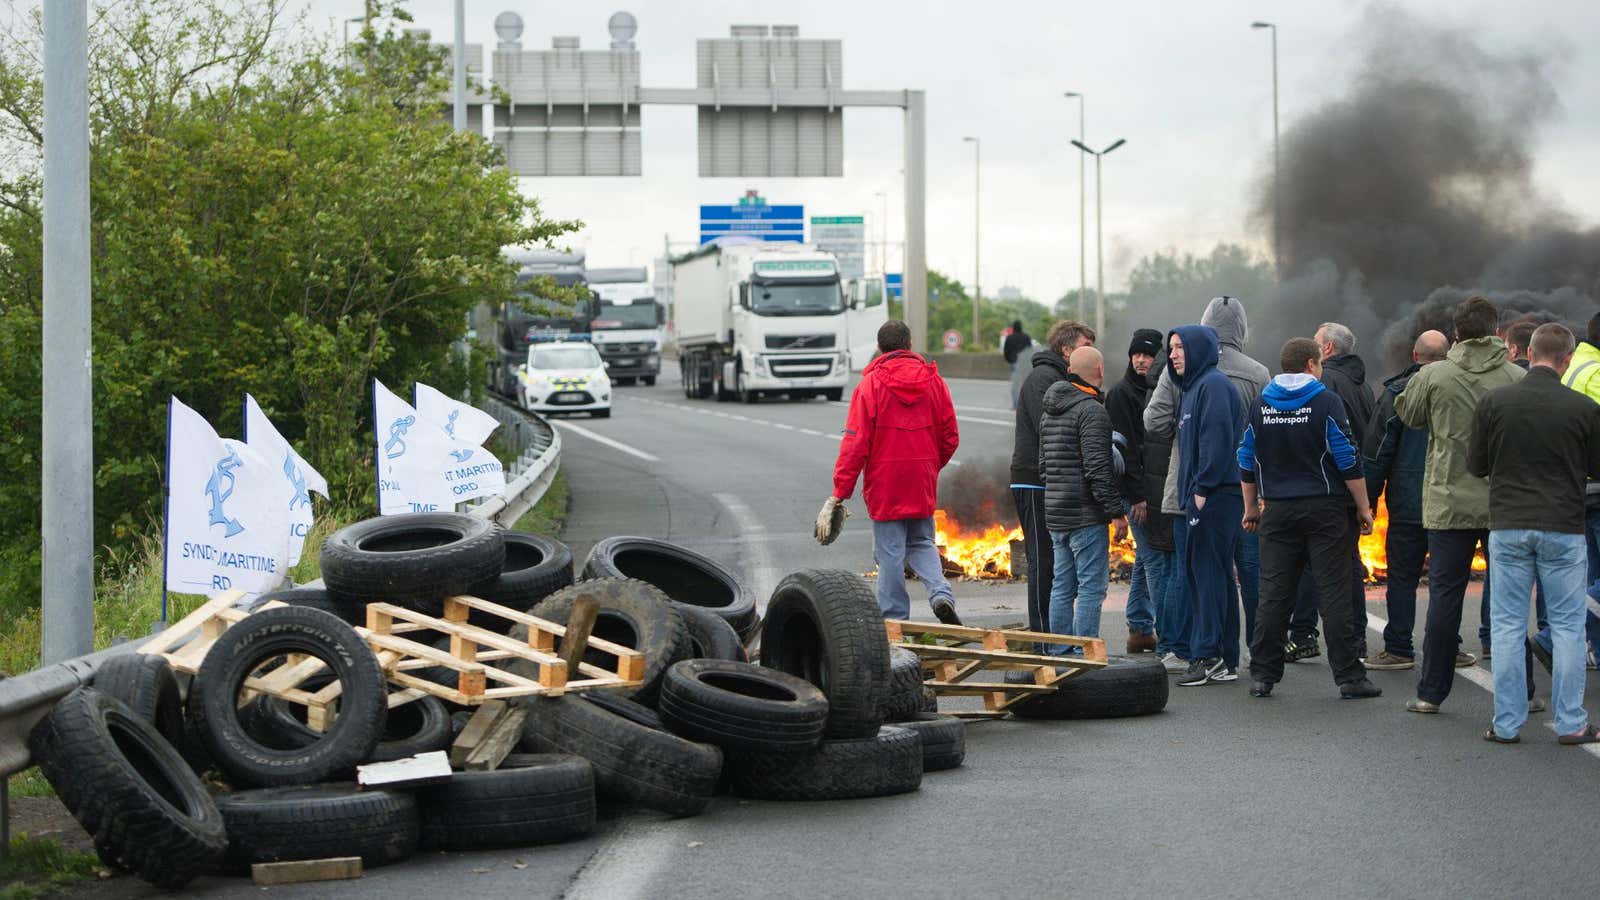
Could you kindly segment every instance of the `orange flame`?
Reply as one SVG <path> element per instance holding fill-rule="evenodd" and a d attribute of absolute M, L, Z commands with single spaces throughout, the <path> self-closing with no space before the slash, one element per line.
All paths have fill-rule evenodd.
<path fill-rule="evenodd" d="M 1386 536 L 1389 524 L 1389 517 L 1384 497 L 1380 497 L 1374 512 L 1374 526 L 1371 534 L 1359 536 L 1359 555 L 1367 571 L 1366 583 L 1376 583 L 1387 577 Z M 1485 558 L 1481 551 L 1475 553 L 1470 567 L 1474 573 L 1484 573 L 1487 567 Z"/>
<path fill-rule="evenodd" d="M 1011 542 L 1024 540 L 1020 526 L 1008 529 L 998 524 L 979 527 L 969 527 L 950 518 L 944 510 L 935 510 L 936 537 L 935 542 L 945 560 L 959 567 L 965 577 L 990 579 L 1020 577 L 1012 572 Z M 1130 567 L 1135 561 L 1136 546 L 1131 532 L 1120 541 L 1116 540 L 1113 528 L 1108 525 L 1108 535 L 1111 539 L 1110 554 L 1113 567 L 1119 563 Z"/>

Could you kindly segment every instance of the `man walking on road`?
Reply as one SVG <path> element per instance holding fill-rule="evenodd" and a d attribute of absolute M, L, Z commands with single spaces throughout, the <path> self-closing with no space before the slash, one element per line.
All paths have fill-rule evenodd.
<path fill-rule="evenodd" d="M 1504 342 L 1493 334 L 1499 317 L 1494 305 L 1484 297 L 1472 297 L 1458 305 L 1453 315 L 1457 342 L 1442 360 L 1419 369 L 1394 401 L 1396 413 L 1403 424 L 1429 432 L 1423 495 L 1423 520 L 1428 532 L 1429 598 L 1417 695 L 1405 707 L 1416 713 L 1436 713 L 1452 688 L 1460 637 L 1462 606 L 1475 549 L 1488 542 L 1489 492 L 1487 480 L 1469 473 L 1466 462 L 1476 404 L 1488 391 L 1520 381 L 1526 373 L 1508 360 Z"/>
<path fill-rule="evenodd" d="M 1369 451 L 1366 455 L 1366 477 L 1369 502 L 1375 510 L 1380 497 L 1386 497 L 1388 518 L 1385 546 L 1387 565 L 1386 600 L 1388 623 L 1383 632 L 1384 650 L 1365 660 L 1366 668 L 1380 670 L 1413 669 L 1415 654 L 1413 639 L 1417 591 L 1427 554 L 1427 536 L 1422 517 L 1422 494 L 1428 438 L 1427 431 L 1406 426 L 1394 412 L 1394 400 L 1423 366 L 1444 359 L 1449 343 L 1444 333 L 1434 330 L 1421 333 L 1414 343 L 1411 367 L 1387 380 L 1368 431 Z"/>
<path fill-rule="evenodd" d="M 1321 355 L 1315 341 L 1299 337 L 1286 342 L 1280 355 L 1281 371 L 1250 410 L 1236 456 L 1242 480 L 1244 530 L 1260 532 L 1262 593 L 1257 632 L 1251 637 L 1251 696 L 1266 698 L 1283 675 L 1288 620 L 1303 572 L 1310 568 L 1328 639 L 1328 659 L 1342 698 L 1361 699 L 1380 696 L 1382 692 L 1367 679 L 1357 648 L 1355 621 L 1347 607 L 1352 598 L 1350 557 L 1360 534 L 1370 533 L 1373 523 L 1361 461 L 1344 405 L 1321 381 Z"/>
<path fill-rule="evenodd" d="M 1053 573 L 1054 559 L 1045 516 L 1044 487 L 1039 464 L 1039 428 L 1043 413 L 1043 396 L 1052 385 L 1068 380 L 1068 356 L 1078 347 L 1094 345 L 1096 335 L 1091 327 L 1074 321 L 1061 321 L 1052 326 L 1046 337 L 1046 348 L 1033 354 L 1030 373 L 1023 383 L 1017 402 L 1013 454 L 1010 471 L 1010 487 L 1024 538 L 1026 562 L 1026 589 L 1029 630 L 1050 632 L 1048 610 Z"/>
<path fill-rule="evenodd" d="M 1115 523 L 1119 537 L 1127 532 L 1126 514 L 1112 458 L 1112 430 L 1110 418 L 1102 404 L 1103 357 L 1094 347 L 1082 347 L 1071 353 L 1069 380 L 1052 385 L 1044 397 L 1040 457 L 1045 493 L 1046 520 L 1053 548 L 1055 565 L 1048 617 L 1052 632 L 1087 637 L 1099 636 L 1099 618 L 1109 579 L 1107 524 Z M 1047 646 L 1046 652 L 1064 655 L 1071 649 L 1064 645 Z"/>
<path fill-rule="evenodd" d="M 1492 627 L 1495 719 L 1483 738 L 1497 743 L 1515 743 L 1529 712 L 1523 688 L 1527 679 L 1522 645 L 1527 643 L 1529 597 L 1535 577 L 1545 587 L 1552 654 L 1552 699 L 1560 744 L 1600 743 L 1600 730 L 1590 724 L 1582 705 L 1585 675 L 1586 559 L 1582 489 L 1587 478 L 1600 478 L 1600 406 L 1563 387 L 1559 380 L 1571 364 L 1575 338 L 1565 326 L 1553 323 L 1538 327 L 1530 340 L 1528 377 L 1485 394 L 1476 407 L 1467 459 L 1468 472 L 1488 480 L 1490 505 L 1489 558 L 1493 588 Z"/>
<path fill-rule="evenodd" d="M 1010 369 L 1009 386 L 1011 406 L 1015 410 L 1021 383 L 1026 374 L 1022 370 L 1025 364 L 1023 358 L 1033 344 L 1033 339 L 1024 330 L 1021 320 L 1015 320 L 1002 343 L 1002 354 Z"/>
<path fill-rule="evenodd" d="M 1235 452 L 1242 430 L 1244 403 L 1237 388 L 1217 369 L 1218 347 L 1216 330 L 1204 325 L 1184 325 L 1169 333 L 1169 358 L 1183 395 L 1178 416 L 1179 489 L 1188 523 L 1186 554 L 1188 585 L 1194 603 L 1189 642 L 1193 658 L 1178 684 L 1184 687 L 1237 680 L 1236 667 L 1223 660 L 1224 636 L 1230 631 L 1238 640 L 1238 604 L 1230 602 L 1228 582 L 1239 539 L 1243 508 Z"/>
<path fill-rule="evenodd" d="M 1105 403 L 1115 433 L 1121 435 L 1125 445 L 1126 472 L 1120 482 L 1137 551 L 1125 611 L 1128 628 L 1127 653 L 1151 652 L 1157 648 L 1156 607 L 1165 592 L 1172 558 L 1170 520 L 1160 512 L 1160 493 L 1147 496 L 1145 464 L 1148 443 L 1142 417 L 1154 385 L 1150 374 L 1161 344 L 1161 333 L 1153 329 L 1138 329 L 1129 346 L 1129 365 L 1121 380 L 1107 393 Z"/>
<path fill-rule="evenodd" d="M 877 596 L 884 617 L 904 620 L 910 616 L 910 602 L 903 573 L 907 563 L 927 587 L 935 617 L 947 624 L 960 624 L 951 587 L 945 578 L 934 540 L 934 515 L 939 471 L 950 461 L 959 444 L 958 428 L 950 393 L 935 364 L 910 351 L 911 335 L 906 323 L 892 319 L 879 328 L 877 340 L 880 355 L 867 366 L 851 398 L 845 429 L 834 472 L 834 491 L 824 508 L 824 515 L 852 495 L 858 476 L 862 476 L 863 494 L 873 524 L 874 556 L 878 567 Z"/>

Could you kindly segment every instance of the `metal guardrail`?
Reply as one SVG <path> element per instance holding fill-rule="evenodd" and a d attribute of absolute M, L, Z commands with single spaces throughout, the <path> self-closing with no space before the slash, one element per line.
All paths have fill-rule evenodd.
<path fill-rule="evenodd" d="M 6 779 L 31 765 L 27 741 L 28 734 L 59 700 L 80 686 L 91 685 L 100 662 L 115 655 L 130 652 L 142 641 L 132 641 L 11 678 L 0 678 L 0 856 L 4 855 L 10 837 L 5 813 Z M 492 395 L 481 406 L 501 422 L 519 455 L 507 472 L 508 484 L 503 494 L 485 500 L 466 510 L 471 515 L 488 518 L 508 528 L 543 497 L 560 468 L 561 438 L 545 418 L 526 412 Z"/>

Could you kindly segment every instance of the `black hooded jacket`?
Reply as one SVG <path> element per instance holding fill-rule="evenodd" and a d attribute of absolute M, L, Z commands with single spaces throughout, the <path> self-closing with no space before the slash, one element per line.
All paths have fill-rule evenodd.
<path fill-rule="evenodd" d="M 1146 501 L 1143 456 L 1145 437 L 1142 414 L 1155 385 L 1148 378 L 1137 373 L 1130 362 L 1124 376 L 1105 396 L 1105 407 L 1110 417 L 1113 429 L 1124 438 L 1126 449 L 1124 453 L 1125 471 L 1120 486 L 1124 499 L 1130 505 Z"/>
<path fill-rule="evenodd" d="M 1044 397 L 1040 442 L 1040 459 L 1045 481 L 1045 515 L 1049 532 L 1066 532 L 1096 525 L 1103 526 L 1126 515 L 1125 503 L 1118 489 L 1112 453 L 1111 423 L 1097 390 L 1073 376 L 1066 382 L 1053 385 Z"/>
<path fill-rule="evenodd" d="M 1048 389 L 1057 382 L 1065 381 L 1068 376 L 1067 360 L 1059 353 L 1047 349 L 1035 353 L 1032 358 L 1032 367 L 1020 389 L 1017 402 L 1014 447 L 1010 476 L 1012 484 L 1043 487 L 1039 464 L 1039 429 L 1043 411 L 1043 398 Z"/>
<path fill-rule="evenodd" d="M 1354 354 L 1344 354 L 1323 361 L 1322 383 L 1343 401 L 1352 428 L 1355 445 L 1359 448 L 1365 448 L 1368 429 L 1376 408 L 1376 403 L 1371 390 L 1365 382 L 1366 372 L 1363 360 Z"/>
<path fill-rule="evenodd" d="M 1003 355 L 1008 364 L 1015 363 L 1020 356 L 1032 345 L 1032 339 L 1025 331 L 1015 330 L 1005 338 L 1003 345 Z"/>

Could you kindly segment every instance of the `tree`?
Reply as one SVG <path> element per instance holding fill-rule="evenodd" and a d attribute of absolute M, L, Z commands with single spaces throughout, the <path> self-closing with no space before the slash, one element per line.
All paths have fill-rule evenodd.
<path fill-rule="evenodd" d="M 442 52 L 392 26 L 363 30 L 359 71 L 339 64 L 327 40 L 306 44 L 303 30 L 283 17 L 286 0 L 239 6 L 224 0 L 139 0 L 96 9 L 91 59 L 96 542 L 110 546 L 148 527 L 160 507 L 166 397 L 175 393 L 228 433 L 237 433 L 242 393 L 251 391 L 282 430 L 329 479 L 337 506 L 371 509 L 369 379 L 375 375 L 399 390 L 418 379 L 459 391 L 467 386 L 467 363 L 452 351 L 474 302 L 509 297 L 516 274 L 500 253 L 505 244 L 548 242 L 577 226 L 544 218 L 536 201 L 520 196 L 495 147 L 473 135 L 453 133 L 439 111 L 446 87 Z M 0 437 L 0 504 L 15 512 L 0 528 L 0 596 L 37 596 L 41 269 L 39 166 L 42 129 L 37 18 L 9 36 L 0 60 L 0 139 L 14 171 L 0 183 L 0 403 L 9 426 Z M 402 9 L 382 11 L 403 23 Z"/>

